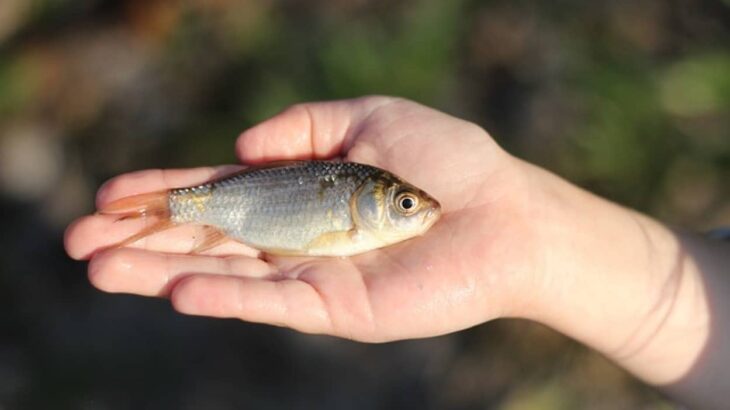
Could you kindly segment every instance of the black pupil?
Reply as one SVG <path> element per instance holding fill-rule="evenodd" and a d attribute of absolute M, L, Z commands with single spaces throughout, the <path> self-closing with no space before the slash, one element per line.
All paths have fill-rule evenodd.
<path fill-rule="evenodd" d="M 409 210 L 413 208 L 415 204 L 413 199 L 409 197 L 405 197 L 401 199 L 401 207 L 405 210 Z"/>

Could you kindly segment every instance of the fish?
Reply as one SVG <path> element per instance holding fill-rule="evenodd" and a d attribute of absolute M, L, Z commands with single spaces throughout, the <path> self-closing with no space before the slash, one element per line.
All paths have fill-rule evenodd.
<path fill-rule="evenodd" d="M 147 217 L 157 217 L 157 222 L 117 244 L 118 247 L 129 245 L 145 237 L 181 224 L 195 224 L 207 227 L 205 238 L 189 252 L 200 253 L 231 239 L 272 255 L 303 256 L 349 256 L 392 245 L 424 234 L 441 216 L 441 205 L 432 196 L 388 171 L 369 165 L 353 162 L 313 161 L 286 161 L 254 166 L 216 180 L 198 185 L 130 196 L 113 201 L 98 211 L 105 215 L 115 215 L 120 219 Z"/>

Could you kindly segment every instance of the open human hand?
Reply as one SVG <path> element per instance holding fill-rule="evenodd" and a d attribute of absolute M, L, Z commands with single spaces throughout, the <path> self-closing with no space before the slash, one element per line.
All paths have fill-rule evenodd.
<path fill-rule="evenodd" d="M 234 318 L 290 327 L 305 332 L 330 334 L 362 341 L 383 341 L 437 335 L 469 327 L 497 317 L 517 315 L 529 305 L 530 298 L 525 296 L 525 285 L 540 272 L 537 240 L 531 224 L 528 184 L 516 159 L 504 152 L 481 127 L 400 98 L 366 97 L 360 99 L 296 105 L 240 135 L 235 149 L 243 164 L 252 165 L 273 160 L 337 158 L 374 165 L 390 171 L 431 193 L 442 205 L 443 216 L 425 235 L 396 245 L 348 258 L 274 257 L 232 241 L 199 255 L 189 255 L 203 227 L 183 226 L 151 236 L 124 248 L 109 247 L 142 228 L 143 220 L 118 220 L 112 216 L 95 214 L 78 219 L 66 231 L 66 249 L 76 259 L 90 259 L 89 278 L 96 287 L 105 291 L 169 297 L 175 309 L 187 314 Z M 235 166 L 181 170 L 151 170 L 122 175 L 106 183 L 98 192 L 97 207 L 129 195 L 198 184 L 235 170 Z"/>
<path fill-rule="evenodd" d="M 118 220 L 113 216 L 97 214 L 80 218 L 66 230 L 66 249 L 74 259 L 89 259 L 90 281 L 101 290 L 170 298 L 175 309 L 186 314 L 226 317 L 290 327 L 305 332 L 322 333 L 372 342 L 431 336 L 455 331 L 499 317 L 521 317 L 541 322 L 602 352 L 639 377 L 700 408 L 725 408 L 727 384 L 724 374 L 730 353 L 727 320 L 730 310 L 726 296 L 730 285 L 726 275 L 728 244 L 670 230 L 657 221 L 593 195 L 545 171 L 508 155 L 480 127 L 409 101 L 384 97 L 368 97 L 360 99 L 297 105 L 240 135 L 236 151 L 243 164 L 257 164 L 273 160 L 342 158 L 387 169 L 431 194 L 441 203 L 442 218 L 421 237 L 349 258 L 273 257 L 231 240 L 200 255 L 190 255 L 205 227 L 185 225 L 147 237 L 120 249 L 112 246 L 144 228 L 145 219 Z M 99 189 L 97 208 L 125 196 L 197 184 L 235 171 L 236 166 L 212 168 L 141 171 L 116 177 Z"/>

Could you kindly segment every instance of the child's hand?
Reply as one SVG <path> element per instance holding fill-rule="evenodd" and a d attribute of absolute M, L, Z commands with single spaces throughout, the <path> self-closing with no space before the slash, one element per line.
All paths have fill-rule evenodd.
<path fill-rule="evenodd" d="M 77 260 L 90 258 L 89 273 L 92 284 L 103 290 L 170 297 L 175 309 L 187 314 L 226 317 L 285 326 L 306 332 L 330 334 L 362 341 L 382 341 L 438 335 L 473 326 L 497 317 L 523 317 L 544 323 L 598 350 L 650 383 L 669 386 L 667 390 L 700 407 L 722 406 L 728 385 L 727 364 L 730 360 L 729 306 L 728 245 L 675 233 L 647 217 L 598 198 L 542 170 L 506 154 L 480 127 L 408 101 L 381 96 L 353 100 L 297 105 L 240 135 L 236 152 L 246 165 L 284 159 L 343 158 L 388 169 L 432 194 L 442 204 L 442 217 L 423 237 L 347 259 L 268 257 L 242 244 L 230 242 L 201 255 L 187 255 L 202 227 L 183 226 L 149 237 L 128 248 L 102 250 L 141 229 L 140 220 L 116 222 L 114 217 L 99 215 L 83 217 L 67 229 L 66 251 Z M 143 171 L 116 177 L 99 191 L 98 204 L 134 194 L 197 184 L 233 170 L 205 168 L 188 170 Z"/>
<path fill-rule="evenodd" d="M 402 99 L 374 97 L 347 101 L 298 105 L 242 134 L 236 148 L 243 163 L 252 164 L 273 160 L 344 157 L 349 161 L 368 163 L 390 170 L 430 192 L 441 202 L 444 213 L 440 221 L 423 236 L 400 244 L 347 259 L 265 257 L 244 246 L 232 244 L 203 257 L 184 254 L 193 246 L 196 228 L 179 228 L 135 244 L 142 249 L 102 249 L 139 228 L 139 221 L 114 222 L 114 217 L 96 215 L 82 218 L 68 229 L 67 251 L 76 258 L 91 257 L 89 273 L 94 285 L 106 291 L 169 296 L 176 310 L 189 314 L 239 318 L 243 320 L 288 326 L 306 332 L 325 333 L 365 341 L 380 341 L 437 335 L 469 327 L 506 314 L 517 315 L 533 298 L 525 294 L 523 282 L 533 281 L 538 273 L 537 245 L 530 210 L 528 186 L 518 162 L 499 148 L 483 130 L 472 124 Z M 145 171 L 121 176 L 104 185 L 98 196 L 101 203 L 132 194 L 200 183 L 221 170 L 206 169 L 166 171 Z"/>

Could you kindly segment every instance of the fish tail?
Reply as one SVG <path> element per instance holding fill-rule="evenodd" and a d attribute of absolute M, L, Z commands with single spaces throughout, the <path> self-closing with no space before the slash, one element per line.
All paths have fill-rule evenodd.
<path fill-rule="evenodd" d="M 118 248 L 131 244 L 141 239 L 151 235 L 173 227 L 175 224 L 171 219 L 171 214 L 169 204 L 169 191 L 160 191 L 158 192 L 140 194 L 122 198 L 114 201 L 102 207 L 98 212 L 103 215 L 113 215 L 118 216 L 118 220 L 152 217 L 158 219 L 155 223 L 143 229 L 139 232 L 125 239 L 112 247 Z"/>
<path fill-rule="evenodd" d="M 99 211 L 100 214 L 107 215 L 117 215 L 121 219 L 137 218 L 141 217 L 154 216 L 163 219 L 170 219 L 169 196 L 168 191 L 159 191 L 157 192 L 140 194 L 122 198 L 114 201 L 102 207 Z"/>

